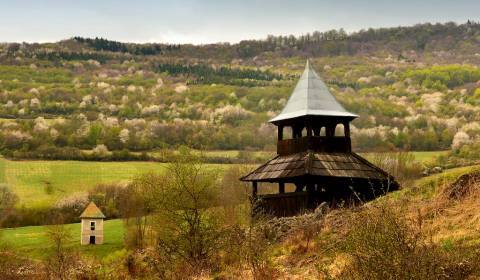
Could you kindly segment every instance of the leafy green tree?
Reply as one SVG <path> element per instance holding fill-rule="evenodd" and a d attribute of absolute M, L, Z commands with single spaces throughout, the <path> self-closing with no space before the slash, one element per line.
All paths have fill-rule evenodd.
<path fill-rule="evenodd" d="M 85 139 L 86 144 L 92 147 L 96 146 L 100 141 L 99 141 L 102 135 L 103 127 L 99 124 L 92 124 L 94 125 L 90 126 L 89 131 L 86 137 L 86 141 Z"/>

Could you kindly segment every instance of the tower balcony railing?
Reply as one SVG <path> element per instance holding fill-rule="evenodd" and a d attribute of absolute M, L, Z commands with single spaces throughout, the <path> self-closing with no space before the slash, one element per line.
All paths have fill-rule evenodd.
<path fill-rule="evenodd" d="M 282 155 L 287 155 L 296 153 L 303 152 L 310 150 L 318 152 L 351 152 L 351 141 L 350 137 L 340 136 L 334 136 L 330 137 L 324 136 L 305 136 L 305 137 L 290 139 L 281 140 L 277 142 L 277 154 Z"/>

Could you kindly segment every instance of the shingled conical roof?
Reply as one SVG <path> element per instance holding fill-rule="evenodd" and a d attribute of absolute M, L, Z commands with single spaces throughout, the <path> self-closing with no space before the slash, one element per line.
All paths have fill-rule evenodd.
<path fill-rule="evenodd" d="M 90 202 L 89 204 L 80 216 L 80 218 L 88 218 L 103 219 L 106 217 L 96 205 L 94 202 Z"/>
<path fill-rule="evenodd" d="M 307 59 L 306 67 L 287 103 L 281 113 L 276 117 L 269 121 L 273 123 L 280 121 L 309 115 L 316 116 L 343 117 L 356 118 L 358 116 L 345 110 L 343 107 L 330 92 L 325 84 L 311 66 Z"/>

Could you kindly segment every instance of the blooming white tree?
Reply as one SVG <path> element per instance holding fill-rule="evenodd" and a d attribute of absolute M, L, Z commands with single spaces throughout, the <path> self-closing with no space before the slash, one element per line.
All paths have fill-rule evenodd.
<path fill-rule="evenodd" d="M 10 100 L 9 99 L 5 105 L 6 108 L 10 108 L 14 107 L 15 103 L 14 105 L 13 101 Z"/>
<path fill-rule="evenodd" d="M 56 140 L 58 138 L 59 134 L 59 133 L 55 128 L 51 128 L 50 131 L 50 137 L 54 140 Z"/>
<path fill-rule="evenodd" d="M 237 106 L 228 105 L 215 109 L 214 113 L 214 119 L 219 121 L 222 122 L 227 122 L 237 120 L 246 119 L 251 116 L 251 112 L 250 112 L 246 110 L 239 104 L 235 105 Z"/>
<path fill-rule="evenodd" d="M 117 118 L 115 117 L 108 117 L 102 120 L 104 125 L 107 127 L 115 127 L 119 125 L 119 122 Z"/>
<path fill-rule="evenodd" d="M 125 144 L 129 139 L 130 135 L 130 131 L 127 129 L 125 128 L 121 130 L 119 134 L 119 138 L 121 142 Z"/>
<path fill-rule="evenodd" d="M 84 192 L 79 192 L 63 198 L 55 202 L 54 207 L 59 209 L 66 208 L 76 209 L 80 211 L 87 205 L 89 201 L 88 198 L 88 193 Z"/>
<path fill-rule="evenodd" d="M 177 84 L 174 90 L 176 91 L 174 92 L 181 93 L 182 93 L 189 89 L 185 84 Z"/>
<path fill-rule="evenodd" d="M 132 93 L 136 91 L 137 89 L 138 88 L 134 85 L 130 85 L 127 87 L 127 91 L 129 92 L 133 92 Z"/>
<path fill-rule="evenodd" d="M 35 88 L 31 88 L 29 91 L 29 93 L 34 94 L 39 94 L 39 90 Z"/>
<path fill-rule="evenodd" d="M 436 112 L 441 102 L 443 97 L 443 93 L 439 92 L 434 92 L 436 93 L 428 94 L 423 94 L 421 98 L 425 108 L 434 112 Z"/>
<path fill-rule="evenodd" d="M 41 103 L 39 99 L 37 98 L 32 98 L 30 101 L 30 106 L 34 108 L 39 108 L 41 105 Z"/>
<path fill-rule="evenodd" d="M 130 128 L 134 130 L 140 130 L 145 128 L 147 123 L 145 119 L 139 118 L 135 118 L 135 119 L 128 120 L 130 119 L 125 120 L 125 125 Z"/>
<path fill-rule="evenodd" d="M 111 104 L 108 106 L 108 110 L 113 113 L 113 112 L 117 112 L 118 110 L 118 106 L 114 105 L 116 104 Z"/>
<path fill-rule="evenodd" d="M 141 111 L 141 112 L 143 115 L 156 114 L 160 112 L 160 106 L 158 105 L 150 105 L 150 106 L 142 108 Z"/>
<path fill-rule="evenodd" d="M 463 146 L 466 144 L 472 143 L 471 142 L 470 136 L 466 133 L 462 131 L 458 131 L 454 136 L 451 147 L 452 147 L 452 150 L 457 151 Z"/>
<path fill-rule="evenodd" d="M 34 122 L 35 124 L 34 128 L 34 132 L 40 133 L 38 132 L 44 132 L 48 130 L 49 128 L 49 126 L 46 121 L 43 117 L 37 117 Z"/>
<path fill-rule="evenodd" d="M 12 131 L 7 131 L 2 134 L 4 134 L 5 142 L 10 143 L 18 143 L 16 144 L 32 139 L 32 136 L 26 132 L 25 132 L 18 130 L 14 130 Z"/>
<path fill-rule="evenodd" d="M 105 89 L 110 87 L 110 84 L 105 82 L 98 82 L 97 85 L 97 87 L 101 89 Z"/>
<path fill-rule="evenodd" d="M 99 144 L 92 150 L 93 154 L 99 156 L 106 156 L 110 154 L 111 153 L 108 149 L 104 144 Z"/>
<path fill-rule="evenodd" d="M 101 65 L 100 62 L 97 61 L 92 59 L 90 59 L 86 62 L 89 64 L 93 66 L 99 67 Z"/>

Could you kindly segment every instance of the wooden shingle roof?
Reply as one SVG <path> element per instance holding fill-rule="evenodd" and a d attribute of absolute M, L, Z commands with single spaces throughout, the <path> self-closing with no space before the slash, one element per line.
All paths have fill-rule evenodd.
<path fill-rule="evenodd" d="M 102 212 L 96 205 L 94 202 L 90 202 L 89 204 L 80 216 L 80 218 L 87 218 L 104 219 L 105 217 L 105 216 Z"/>
<path fill-rule="evenodd" d="M 333 177 L 356 178 L 379 180 L 393 179 L 390 175 L 381 169 L 375 166 L 357 154 L 352 152 L 346 153 L 324 153 L 309 151 L 305 152 L 282 156 L 279 155 L 272 159 L 241 179 L 244 181 L 274 181 L 287 180 L 291 178 L 309 175 L 324 177 Z"/>

